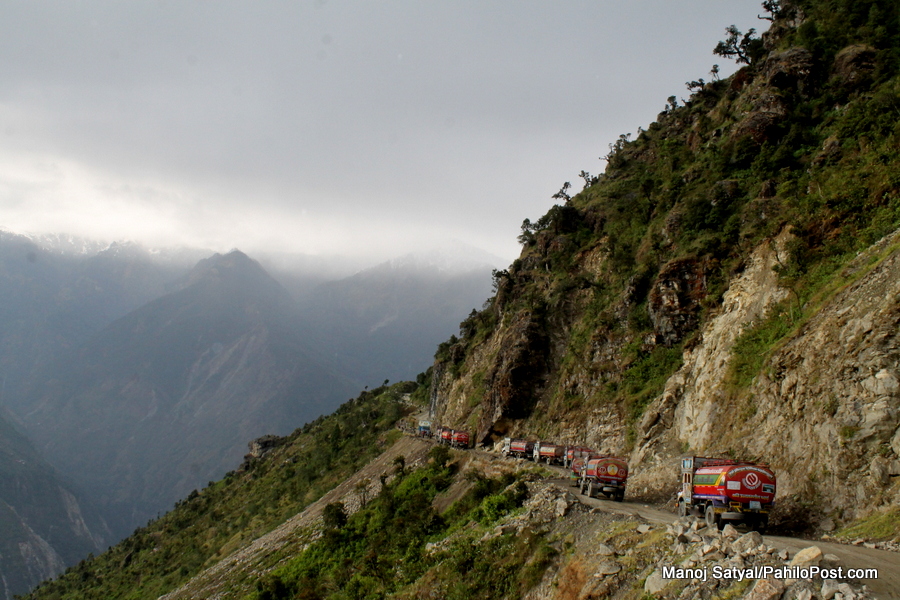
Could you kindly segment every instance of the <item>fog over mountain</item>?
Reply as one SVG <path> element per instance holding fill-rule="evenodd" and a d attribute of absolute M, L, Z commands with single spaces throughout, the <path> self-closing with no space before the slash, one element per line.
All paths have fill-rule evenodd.
<path fill-rule="evenodd" d="M 1 404 L 13 412 L 42 454 L 100 507 L 116 539 L 173 505 L 174 501 L 238 465 L 249 440 L 264 434 L 282 434 L 331 410 L 360 389 L 390 380 L 413 378 L 426 369 L 439 341 L 458 331 L 460 316 L 481 305 L 491 290 L 491 269 L 500 264 L 497 257 L 460 243 L 435 247 L 361 270 L 352 261 L 331 257 L 268 255 L 272 271 L 291 288 L 290 292 L 257 262 L 239 251 L 210 256 L 200 249 L 148 249 L 132 242 L 102 242 L 65 235 L 33 236 L 1 232 L 0 243 L 0 359 L 4 390 Z"/>

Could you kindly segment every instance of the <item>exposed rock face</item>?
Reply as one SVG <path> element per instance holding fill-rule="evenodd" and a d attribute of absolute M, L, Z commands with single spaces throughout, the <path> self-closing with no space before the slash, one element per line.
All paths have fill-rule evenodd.
<path fill-rule="evenodd" d="M 467 425 L 476 428 L 475 437 L 477 441 L 506 433 L 505 421 L 509 419 L 522 419 L 530 415 L 547 369 L 548 338 L 538 316 L 533 313 L 527 312 L 511 316 L 511 323 L 493 336 L 479 351 L 478 357 L 471 363 L 478 372 L 471 377 L 453 380 L 444 379 L 444 385 L 437 384 L 433 404 L 437 408 L 434 415 L 440 422 L 456 423 L 471 410 L 470 403 L 482 403 L 482 411 L 478 421 Z"/>
<path fill-rule="evenodd" d="M 715 454 L 730 451 L 749 457 L 765 457 L 779 473 L 779 497 L 817 498 L 825 512 L 844 506 L 844 518 L 852 517 L 853 508 L 873 507 L 894 497 L 888 486 L 896 463 L 883 453 L 900 434 L 900 256 L 895 247 L 900 233 L 886 239 L 847 267 L 844 277 L 860 279 L 835 295 L 781 347 L 777 348 L 750 389 L 736 398 L 724 383 L 736 337 L 789 293 L 779 285 L 774 269 L 787 234 L 757 249 L 749 266 L 730 286 L 720 313 L 703 328 L 701 344 L 685 353 L 683 367 L 668 381 L 664 393 L 648 408 L 639 427 L 639 444 L 631 459 L 635 474 L 633 486 L 670 485 L 673 448 L 689 448 L 691 452 Z"/>
<path fill-rule="evenodd" d="M 852 45 L 843 49 L 836 55 L 833 70 L 833 75 L 845 89 L 851 90 L 862 86 L 870 81 L 875 67 L 876 50 L 870 46 L 862 45 Z"/>
<path fill-rule="evenodd" d="M 688 259 L 671 261 L 662 269 L 649 295 L 648 310 L 653 324 L 657 342 L 669 346 L 678 343 L 686 333 L 696 328 L 700 302 L 705 292 L 705 277 L 701 267 L 696 260 Z"/>
<path fill-rule="evenodd" d="M 757 249 L 744 271 L 731 285 L 724 297 L 721 313 L 703 327 L 700 344 L 684 352 L 684 364 L 668 381 L 662 395 L 648 407 L 638 428 L 640 441 L 631 462 L 641 464 L 634 483 L 671 487 L 671 452 L 663 452 L 664 458 L 660 461 L 656 453 L 666 446 L 704 450 L 714 445 L 714 437 L 717 433 L 716 421 L 722 408 L 723 389 L 722 385 L 727 373 L 732 349 L 736 340 L 746 326 L 761 318 L 769 307 L 785 298 L 788 292 L 778 285 L 777 275 L 773 269 L 779 260 L 778 254 L 789 234 L 784 234 L 772 242 L 767 242 Z"/>
<path fill-rule="evenodd" d="M 767 59 L 764 71 L 767 82 L 770 86 L 780 89 L 803 89 L 807 79 L 813 67 L 813 59 L 811 53 L 804 48 L 797 47 L 772 55 Z"/>

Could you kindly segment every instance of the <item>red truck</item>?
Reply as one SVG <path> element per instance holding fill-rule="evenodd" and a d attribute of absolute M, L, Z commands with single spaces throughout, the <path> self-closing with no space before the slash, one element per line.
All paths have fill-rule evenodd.
<path fill-rule="evenodd" d="M 563 464 L 565 453 L 565 447 L 547 442 L 535 442 L 532 455 L 534 462 L 544 462 L 549 465 L 552 464 Z"/>
<path fill-rule="evenodd" d="M 626 484 L 628 476 L 628 465 L 625 459 L 611 456 L 590 457 L 582 467 L 579 480 L 581 494 L 594 497 L 598 492 L 616 501 L 620 501 L 624 499 Z"/>
<path fill-rule="evenodd" d="M 744 522 L 749 528 L 764 532 L 768 525 L 769 515 L 774 507 L 776 488 L 776 475 L 767 465 L 731 459 L 690 456 L 681 459 L 682 488 L 678 495 L 678 515 L 683 516 L 690 514 L 703 515 L 709 527 L 723 528 L 726 522 Z"/>
<path fill-rule="evenodd" d="M 451 446 L 457 448 L 465 449 L 469 448 L 470 440 L 469 432 L 463 431 L 454 430 L 451 432 L 450 443 Z"/>
<path fill-rule="evenodd" d="M 533 453 L 534 442 L 532 442 L 525 440 L 505 438 L 500 452 L 505 456 L 513 456 L 524 459 L 524 458 L 531 457 Z"/>

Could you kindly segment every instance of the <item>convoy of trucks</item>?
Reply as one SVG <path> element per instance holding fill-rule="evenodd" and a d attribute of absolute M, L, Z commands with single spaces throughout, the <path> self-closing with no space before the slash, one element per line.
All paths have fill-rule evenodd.
<path fill-rule="evenodd" d="M 687 456 L 681 458 L 681 488 L 677 495 L 677 511 L 680 516 L 696 515 L 704 518 L 708 526 L 722 528 L 727 523 L 742 524 L 762 532 L 766 530 L 774 504 L 776 488 L 776 475 L 767 465 L 734 459 Z M 500 448 L 503 456 L 561 465 L 570 469 L 582 494 L 591 497 L 604 496 L 617 502 L 624 499 L 629 471 L 627 462 L 624 458 L 602 454 L 583 446 L 571 446 L 542 441 L 505 438 Z M 438 442 L 459 448 L 470 448 L 471 439 L 469 432 L 442 427 L 437 432 Z M 421 435 L 423 420 L 419 429 Z"/>

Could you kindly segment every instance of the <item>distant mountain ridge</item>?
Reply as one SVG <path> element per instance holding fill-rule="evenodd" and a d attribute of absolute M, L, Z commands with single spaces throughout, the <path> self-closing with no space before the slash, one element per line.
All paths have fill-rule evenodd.
<path fill-rule="evenodd" d="M 462 244 L 452 244 L 447 246 L 410 254 L 382 263 L 343 279 L 321 284 L 300 300 L 319 341 L 330 355 L 345 362 L 367 382 L 380 383 L 383 379 L 396 380 L 412 379 L 427 368 L 439 341 L 459 331 L 460 316 L 481 307 L 491 293 L 492 280 L 491 271 L 497 257 Z"/>
<path fill-rule="evenodd" d="M 174 501 L 238 465 L 250 440 L 263 434 L 286 432 L 326 412 L 366 385 L 412 377 L 425 370 L 438 341 L 458 330 L 458 315 L 480 305 L 490 293 L 490 255 L 459 245 L 407 255 L 329 282 L 323 279 L 332 260 L 301 262 L 293 272 L 285 262 L 278 274 L 297 284 L 300 303 L 256 261 L 239 251 L 197 258 L 190 250 L 150 250 L 132 242 L 95 243 L 68 235 L 30 236 L 0 231 L 0 367 L 4 389 L 0 404 L 14 413 L 48 463 L 91 494 L 90 498 L 109 523 L 104 539 L 114 541 L 173 505 Z M 31 543 L 27 531 L 13 526 L 20 543 Z M 59 554 L 65 566 L 91 549 L 76 555 Z"/>
<path fill-rule="evenodd" d="M 360 385 L 318 358 L 306 341 L 300 318 L 288 293 L 257 264 L 243 253 L 236 251 L 202 260 L 180 283 L 178 290 L 161 297 L 111 323 L 82 347 L 75 359 L 49 373 L 35 408 L 25 416 L 25 422 L 50 459 L 64 471 L 76 473 L 98 496 L 119 536 L 169 506 L 203 481 L 218 478 L 240 461 L 248 440 L 269 433 L 286 433 L 291 427 L 333 409 Z"/>

